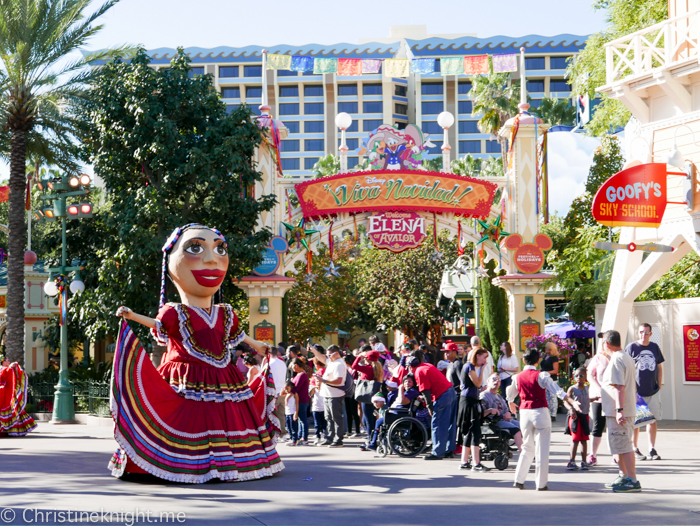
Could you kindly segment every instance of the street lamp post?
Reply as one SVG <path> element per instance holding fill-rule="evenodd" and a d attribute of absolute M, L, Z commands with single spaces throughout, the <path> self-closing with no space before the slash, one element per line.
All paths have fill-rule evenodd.
<path fill-rule="evenodd" d="M 68 292 L 67 273 L 76 271 L 76 277 L 70 285 L 70 290 L 74 293 L 80 293 L 84 288 L 78 273 L 83 267 L 66 265 L 67 254 L 66 225 L 67 219 L 79 219 L 92 217 L 92 207 L 91 203 L 67 204 L 67 198 L 87 195 L 91 179 L 88 175 L 84 175 L 56 178 L 42 183 L 39 187 L 43 190 L 45 184 L 52 193 L 41 196 L 48 204 L 34 214 L 39 220 L 54 221 L 60 216 L 62 231 L 61 266 L 54 268 L 49 268 L 49 280 L 44 288 L 45 293 L 50 296 L 60 294 L 59 303 L 61 307 L 59 315 L 60 335 L 60 363 L 59 380 L 55 391 L 53 411 L 51 423 L 75 423 L 75 418 L 73 395 L 68 374 L 68 333 L 67 300 Z M 55 275 L 59 286 L 52 280 L 51 275 Z"/>

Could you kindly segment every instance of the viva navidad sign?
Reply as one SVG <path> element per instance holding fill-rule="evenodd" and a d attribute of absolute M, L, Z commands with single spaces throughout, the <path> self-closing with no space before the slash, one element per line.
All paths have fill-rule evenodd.
<path fill-rule="evenodd" d="M 452 174 L 411 170 L 388 170 L 384 171 L 360 172 L 342 174 L 304 182 L 294 186 L 305 217 L 318 217 L 341 213 L 415 211 L 443 213 L 448 212 L 467 217 L 484 217 L 488 215 L 496 189 L 496 185 L 487 181 Z"/>

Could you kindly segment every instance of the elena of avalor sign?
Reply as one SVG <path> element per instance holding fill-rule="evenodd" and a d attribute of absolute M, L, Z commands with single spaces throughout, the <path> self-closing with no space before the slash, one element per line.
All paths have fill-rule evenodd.
<path fill-rule="evenodd" d="M 368 220 L 367 233 L 372 243 L 378 248 L 387 249 L 393 252 L 401 252 L 405 250 L 418 247 L 426 236 L 424 219 L 417 212 L 387 212 L 370 216 Z"/>
<path fill-rule="evenodd" d="M 666 164 L 658 163 L 649 163 L 631 167 L 621 171 L 612 176 L 600 187 L 593 200 L 592 213 L 597 222 L 610 227 L 626 226 L 633 227 L 659 227 L 667 204 L 667 169 Z"/>

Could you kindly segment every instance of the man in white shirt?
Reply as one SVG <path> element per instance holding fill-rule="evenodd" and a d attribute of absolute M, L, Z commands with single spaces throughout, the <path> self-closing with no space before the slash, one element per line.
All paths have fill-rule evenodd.
<path fill-rule="evenodd" d="M 273 376 L 276 392 L 276 408 L 280 423 L 280 428 L 281 436 L 284 436 L 286 431 L 285 427 L 284 408 L 285 410 L 284 397 L 279 396 L 285 384 L 287 369 L 285 362 L 278 357 L 279 353 L 278 348 L 273 346 L 270 351 L 270 370 Z"/>
<path fill-rule="evenodd" d="M 549 373 L 537 371 L 536 366 L 540 359 L 539 352 L 535 349 L 528 349 L 523 356 L 525 366 L 522 372 L 514 376 L 511 384 L 507 390 L 507 398 L 511 408 L 511 412 L 515 413 L 514 399 L 519 395 L 521 400 L 520 405 L 520 427 L 523 440 L 522 449 L 516 469 L 514 487 L 524 490 L 524 484 L 532 461 L 536 458 L 536 490 L 541 491 L 548 490 L 548 478 L 549 456 L 551 433 L 551 421 L 546 396 L 547 391 L 554 393 L 558 398 L 565 400 L 579 412 L 580 404 L 572 398 L 552 380 Z"/>
<path fill-rule="evenodd" d="M 326 369 L 323 375 L 315 375 L 321 383 L 320 393 L 324 400 L 324 412 L 328 427 L 328 439 L 320 445 L 332 447 L 342 447 L 345 430 L 345 423 L 343 414 L 345 393 L 344 386 L 347 374 L 346 365 L 340 354 L 340 348 L 336 345 L 332 345 L 327 348 L 325 356 L 313 347 L 309 347 L 315 357 L 326 365 Z"/>
<path fill-rule="evenodd" d="M 621 349 L 621 338 L 619 332 L 611 330 L 604 333 L 603 338 L 603 344 L 611 355 L 609 363 L 603 375 L 601 386 L 601 392 L 602 412 L 605 417 L 608 436 L 608 442 L 611 454 L 619 456 L 619 466 L 621 473 L 615 481 L 605 485 L 615 492 L 641 492 L 641 486 L 636 477 L 635 457 L 633 444 L 634 426 L 636 415 L 636 376 L 635 363 L 632 357 Z"/>

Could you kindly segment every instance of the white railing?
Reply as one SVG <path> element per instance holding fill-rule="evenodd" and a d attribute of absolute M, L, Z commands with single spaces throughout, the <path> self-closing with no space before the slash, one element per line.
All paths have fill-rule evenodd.
<path fill-rule="evenodd" d="M 666 68 L 677 63 L 685 62 L 691 59 L 697 60 L 700 55 L 699 51 L 700 31 L 700 10 L 667 20 L 612 41 L 606 44 L 606 84 L 609 85 L 622 80 L 636 77 L 651 73 L 655 68 Z"/>

